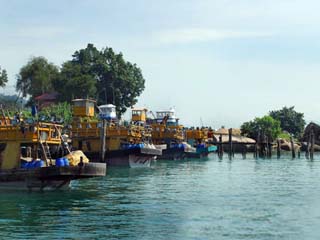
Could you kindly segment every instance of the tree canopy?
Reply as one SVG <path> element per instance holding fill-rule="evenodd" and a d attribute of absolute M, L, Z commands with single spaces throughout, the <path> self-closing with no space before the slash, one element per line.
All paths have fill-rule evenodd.
<path fill-rule="evenodd" d="M 16 89 L 21 92 L 23 97 L 31 96 L 29 103 L 32 103 L 35 97 L 44 93 L 54 91 L 60 94 L 58 97 L 60 102 L 69 101 L 75 98 L 85 98 L 89 97 L 97 100 L 99 104 L 113 103 L 116 107 L 119 116 L 125 112 L 127 108 L 137 103 L 137 97 L 141 94 L 145 87 L 145 80 L 140 69 L 137 65 L 126 61 L 121 53 L 115 53 L 112 48 L 107 47 L 99 50 L 92 44 L 88 44 L 86 48 L 78 50 L 73 54 L 72 59 L 63 63 L 60 69 L 43 57 L 33 57 L 27 64 L 21 68 L 17 78 Z"/>
<path fill-rule="evenodd" d="M 62 99 L 60 99 L 69 101 L 73 98 L 82 97 L 90 97 L 97 98 L 98 104 L 112 103 L 116 106 L 118 114 L 121 114 L 125 112 L 127 108 L 133 105 L 137 102 L 137 97 L 141 94 L 144 89 L 145 80 L 140 69 L 137 65 L 129 62 L 124 59 L 122 53 L 115 53 L 112 48 L 106 47 L 99 51 L 93 44 L 88 44 L 86 48 L 76 51 L 73 55 L 72 60 L 65 62 L 62 66 L 60 75 L 54 83 L 55 89 L 59 92 Z"/>
<path fill-rule="evenodd" d="M 8 82 L 8 78 L 6 70 L 4 69 L 1 70 L 1 66 L 0 68 L 0 87 L 5 87 L 6 83 Z"/>
<path fill-rule="evenodd" d="M 270 112 L 269 115 L 273 118 L 279 121 L 280 121 L 280 125 L 282 129 L 283 130 L 288 132 L 296 137 L 301 137 L 304 130 L 304 127 L 306 123 L 304 119 L 304 114 L 302 113 L 297 112 L 294 110 L 294 106 L 291 107 L 283 107 L 282 109 Z"/>
<path fill-rule="evenodd" d="M 274 119 L 270 116 L 265 116 L 260 118 L 256 118 L 252 121 L 246 122 L 242 124 L 241 129 L 241 133 L 251 138 L 257 139 L 260 131 L 261 136 L 262 135 L 266 135 L 270 141 L 276 139 L 281 132 L 280 121 Z"/>
<path fill-rule="evenodd" d="M 35 97 L 46 92 L 54 91 L 52 82 L 58 77 L 59 71 L 58 67 L 51 63 L 49 63 L 47 59 L 43 57 L 33 57 L 27 64 L 21 68 L 17 78 L 16 89 L 22 92 L 23 97 L 31 96 L 31 101 Z"/>

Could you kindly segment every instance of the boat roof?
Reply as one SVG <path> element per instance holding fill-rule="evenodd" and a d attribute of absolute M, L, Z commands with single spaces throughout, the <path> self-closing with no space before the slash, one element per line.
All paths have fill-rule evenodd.
<path fill-rule="evenodd" d="M 173 109 L 169 109 L 171 110 L 162 110 L 156 111 L 156 113 L 160 113 L 171 112 L 175 112 L 175 110 Z"/>
<path fill-rule="evenodd" d="M 104 104 L 106 105 L 101 105 L 97 107 L 99 108 L 115 108 L 116 106 L 112 104 Z"/>
<path fill-rule="evenodd" d="M 145 108 L 132 108 L 132 111 L 146 111 L 149 109 Z"/>

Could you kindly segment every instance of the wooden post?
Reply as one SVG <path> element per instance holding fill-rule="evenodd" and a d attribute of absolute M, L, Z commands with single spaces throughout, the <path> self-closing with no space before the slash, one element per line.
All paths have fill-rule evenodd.
<path fill-rule="evenodd" d="M 291 145 L 292 159 L 294 159 L 296 155 L 295 152 L 295 150 L 293 138 L 291 135 L 290 139 Z"/>
<path fill-rule="evenodd" d="M 265 141 L 265 155 L 268 159 L 269 157 L 269 140 L 267 136 L 266 135 L 264 139 Z"/>
<path fill-rule="evenodd" d="M 269 156 L 268 156 L 271 160 L 272 156 L 272 143 L 270 142 L 268 142 L 268 148 Z"/>
<path fill-rule="evenodd" d="M 311 133 L 309 133 L 307 142 L 306 151 L 305 155 L 308 160 L 310 156 L 310 149 L 311 137 Z"/>
<path fill-rule="evenodd" d="M 242 146 L 242 153 L 243 159 L 246 159 L 247 146 L 244 144 L 240 145 Z"/>
<path fill-rule="evenodd" d="M 263 138 L 263 156 L 264 158 L 269 156 L 267 155 L 268 153 L 268 149 L 267 145 L 268 141 L 267 137 L 264 133 Z"/>
<path fill-rule="evenodd" d="M 315 139 L 313 129 L 311 132 L 311 144 L 310 155 L 310 159 L 313 160 L 314 154 L 314 149 Z"/>
<path fill-rule="evenodd" d="M 100 155 L 100 160 L 101 162 L 105 162 L 106 145 L 106 120 L 104 119 L 103 118 L 102 123 L 100 138 L 100 148 L 101 146 Z"/>
<path fill-rule="evenodd" d="M 256 142 L 256 158 L 259 158 L 260 157 L 261 147 L 261 140 L 260 129 L 259 129 Z"/>
<path fill-rule="evenodd" d="M 254 146 L 255 147 L 254 152 L 254 158 L 257 159 L 258 157 L 258 145 L 257 140 Z"/>
<path fill-rule="evenodd" d="M 265 142 L 266 136 L 264 134 L 262 135 L 259 134 L 259 157 L 261 158 L 265 158 L 266 145 Z"/>
<path fill-rule="evenodd" d="M 232 142 L 232 128 L 230 128 L 229 131 L 229 159 L 233 158 L 232 157 L 232 147 L 233 149 Z"/>
<path fill-rule="evenodd" d="M 223 147 L 222 140 L 222 136 L 220 133 L 219 140 L 219 146 L 218 144 L 219 148 L 218 155 L 221 160 L 223 157 Z"/>
<path fill-rule="evenodd" d="M 232 155 L 233 159 L 235 155 L 235 146 L 236 146 L 238 145 L 234 145 L 237 143 L 233 144 L 232 147 Z"/>
<path fill-rule="evenodd" d="M 281 156 L 281 148 L 280 139 L 277 139 L 277 158 L 279 159 Z"/>

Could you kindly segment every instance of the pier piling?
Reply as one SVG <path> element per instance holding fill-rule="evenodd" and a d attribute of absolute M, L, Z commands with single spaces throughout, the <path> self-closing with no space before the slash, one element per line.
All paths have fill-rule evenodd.
<path fill-rule="evenodd" d="M 100 160 L 101 162 L 105 162 L 106 145 L 106 123 L 107 125 L 105 118 L 102 122 L 102 124 L 100 138 L 101 149 L 100 154 L 101 154 L 100 156 Z"/>
<path fill-rule="evenodd" d="M 280 139 L 277 139 L 277 158 L 279 159 L 281 156 L 281 150 Z"/>
<path fill-rule="evenodd" d="M 293 142 L 293 138 L 291 135 L 290 140 L 291 146 L 292 158 L 293 160 L 296 156 L 295 151 L 294 140 Z"/>
<path fill-rule="evenodd" d="M 311 134 L 311 145 L 310 149 L 311 147 L 310 152 L 310 159 L 313 160 L 314 154 L 314 149 L 315 139 L 313 130 L 312 129 L 310 136 Z"/>
<path fill-rule="evenodd" d="M 311 134 L 309 134 L 307 142 L 306 150 L 305 155 L 308 160 L 310 156 L 310 148 L 311 138 Z"/>
<path fill-rule="evenodd" d="M 222 136 L 220 133 L 219 139 L 219 143 L 218 148 L 219 146 L 218 151 L 218 156 L 221 160 L 223 157 L 223 147 L 222 140 Z"/>
<path fill-rule="evenodd" d="M 232 142 L 232 128 L 231 128 L 228 130 L 229 134 L 229 147 L 228 151 L 229 149 L 228 155 L 229 153 L 229 159 L 232 159 L 232 154 L 233 150 L 232 147 L 233 149 Z"/>
<path fill-rule="evenodd" d="M 246 159 L 247 147 L 245 144 L 240 145 L 242 146 L 242 155 L 243 159 Z"/>

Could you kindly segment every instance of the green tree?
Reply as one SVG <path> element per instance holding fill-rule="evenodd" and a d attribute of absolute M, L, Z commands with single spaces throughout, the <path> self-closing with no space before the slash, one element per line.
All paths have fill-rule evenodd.
<path fill-rule="evenodd" d="M 297 112 L 294 110 L 294 106 L 291 107 L 283 107 L 282 109 L 270 112 L 269 115 L 273 118 L 279 121 L 280 121 L 281 128 L 285 131 L 289 132 L 289 133 L 294 135 L 296 137 L 301 137 L 304 130 L 304 127 L 306 123 L 304 119 L 304 114 L 302 113 Z"/>
<path fill-rule="evenodd" d="M 75 64 L 70 61 L 63 64 L 61 71 L 58 78 L 53 82 L 54 88 L 59 94 L 59 101 L 66 101 L 70 102 L 73 98 L 84 98 L 91 97 L 95 98 L 96 90 L 96 81 L 92 75 L 85 71 L 85 69 L 79 64 Z"/>
<path fill-rule="evenodd" d="M 8 78 L 7 73 L 5 69 L 1 70 L 1 66 L 0 68 L 0 87 L 5 87 L 6 83 L 8 82 Z"/>
<path fill-rule="evenodd" d="M 82 97 L 90 97 L 97 98 L 98 104 L 113 103 L 116 105 L 118 114 L 120 115 L 125 112 L 127 108 L 133 105 L 137 102 L 137 97 L 143 92 L 145 82 L 141 70 L 136 65 L 124 60 L 122 53 L 116 54 L 112 48 L 106 47 L 100 51 L 92 44 L 88 44 L 86 48 L 75 52 L 73 56 L 73 59 L 63 64 L 59 78 L 55 81 L 54 85 L 62 98 L 69 101 L 73 98 Z"/>
<path fill-rule="evenodd" d="M 137 101 L 137 97 L 141 94 L 145 87 L 145 79 L 144 79 L 140 68 L 138 68 L 136 64 L 133 64 L 124 60 L 122 53 L 116 54 L 112 48 L 105 48 L 100 52 L 102 57 L 102 62 L 99 63 L 100 75 L 98 83 L 98 89 L 105 89 L 107 93 L 107 101 L 116 105 L 118 113 L 123 114 L 129 106 L 133 106 Z M 100 94 L 98 99 L 98 103 L 105 103 L 104 96 Z"/>
<path fill-rule="evenodd" d="M 265 135 L 269 138 L 268 139 L 272 140 L 276 139 L 281 132 L 280 122 L 279 121 L 274 119 L 270 116 L 265 116 L 261 118 L 256 118 L 252 121 L 246 122 L 242 124 L 241 129 L 241 133 L 251 138 L 257 139 L 259 133 L 259 131 L 261 135 Z"/>
<path fill-rule="evenodd" d="M 21 68 L 17 78 L 16 89 L 22 92 L 23 97 L 31 96 L 31 103 L 33 100 L 33 98 L 46 92 L 54 91 L 53 84 L 54 79 L 58 78 L 59 71 L 58 67 L 51 63 L 49 63 L 47 59 L 43 57 L 33 57 L 27 64 Z"/>

